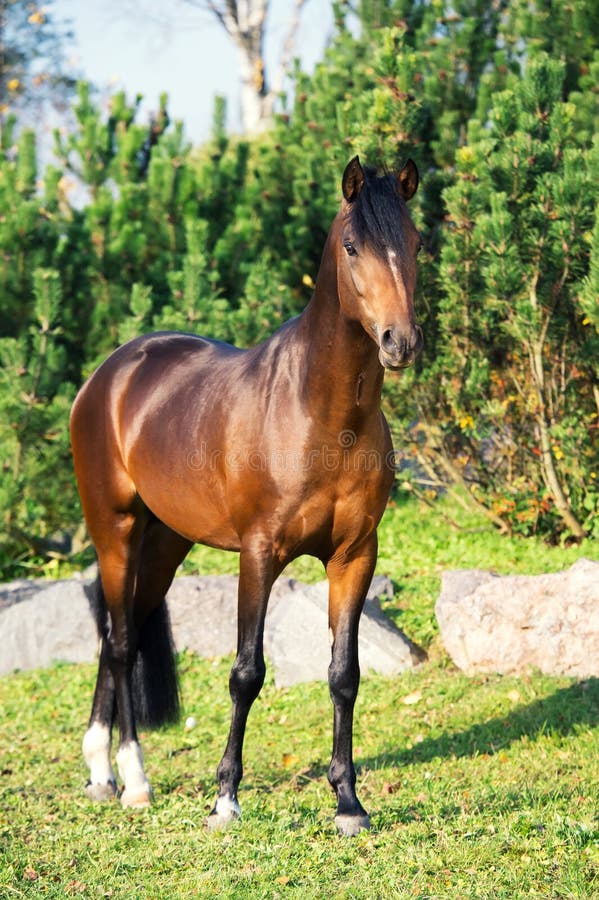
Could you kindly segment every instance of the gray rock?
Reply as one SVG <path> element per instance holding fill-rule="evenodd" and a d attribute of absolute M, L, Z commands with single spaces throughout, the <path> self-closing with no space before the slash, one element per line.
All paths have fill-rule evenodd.
<path fill-rule="evenodd" d="M 205 658 L 218 657 L 235 653 L 237 643 L 237 586 L 238 580 L 236 576 L 222 575 L 224 576 L 182 576 L 175 579 L 167 596 L 174 643 L 178 650 L 188 649 Z"/>
<path fill-rule="evenodd" d="M 41 667 L 58 660 L 77 662 L 93 660 L 97 655 L 98 641 L 85 590 L 93 574 L 90 570 L 85 578 L 40 585 L 18 585 L 25 597 L 0 610 L 0 675 L 14 670 Z M 290 579 L 279 579 L 273 588 L 265 628 L 265 650 L 274 667 L 276 684 L 283 685 L 326 677 L 330 654 L 328 638 L 327 582 L 306 586 Z M 187 648 L 204 657 L 211 658 L 235 653 L 237 643 L 237 578 L 233 576 L 183 576 L 176 579 L 167 596 L 175 645 L 179 650 Z M 382 613 L 376 597 L 393 595 L 393 588 L 389 580 L 379 576 L 373 581 L 360 626 L 360 653 L 362 670 L 393 674 L 422 661 L 425 656 Z M 5 586 L 7 596 L 18 589 Z"/>
<path fill-rule="evenodd" d="M 581 559 L 565 572 L 533 576 L 498 576 L 482 570 L 466 570 L 443 573 L 441 593 L 435 605 L 443 643 L 455 664 L 468 673 L 481 672 L 518 673 L 534 667 L 547 674 L 582 677 L 599 676 L 599 562 Z"/>
<path fill-rule="evenodd" d="M 265 631 L 265 653 L 273 665 L 276 686 L 287 686 L 300 682 L 326 679 L 331 655 L 328 619 L 328 583 L 324 581 L 313 585 L 300 584 L 291 581 L 284 585 L 275 585 L 273 592 L 273 603 L 268 612 Z M 397 674 L 422 662 L 426 657 L 382 612 L 377 598 L 393 591 L 391 583 L 386 579 L 374 581 L 366 601 L 359 628 L 359 658 L 362 673 L 373 672 L 390 675 Z"/>
<path fill-rule="evenodd" d="M 23 579 L 19 579 L 14 581 L 0 585 L 0 611 L 29 598 L 35 594 L 40 592 L 43 588 L 55 583 L 44 579 L 37 579 L 33 580 Z"/>
<path fill-rule="evenodd" d="M 271 593 L 265 626 L 265 655 L 274 668 L 275 683 L 279 686 L 286 686 L 302 681 L 326 679 L 330 655 L 328 620 L 328 585 L 326 580 L 310 586 L 283 577 L 276 582 Z M 185 647 L 207 658 L 234 653 L 237 645 L 237 578 L 232 576 L 205 577 L 185 576 L 176 579 L 168 595 L 169 608 L 175 645 L 180 649 Z M 376 598 L 394 595 L 390 580 L 378 575 L 373 581 L 360 624 L 360 657 L 362 670 L 388 674 L 395 674 L 422 661 L 426 655 L 411 643 L 384 615 Z"/>
<path fill-rule="evenodd" d="M 93 661 L 97 654 L 98 640 L 95 624 L 91 616 L 83 582 L 79 580 L 54 581 L 50 587 L 45 586 L 34 593 L 0 611 L 0 675 L 19 669 L 23 670 L 47 666 L 55 661 L 86 662 Z"/>

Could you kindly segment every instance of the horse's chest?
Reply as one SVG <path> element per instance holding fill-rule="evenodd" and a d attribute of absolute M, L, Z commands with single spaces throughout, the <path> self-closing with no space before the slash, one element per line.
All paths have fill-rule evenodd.
<path fill-rule="evenodd" d="M 277 548 L 281 556 L 292 556 L 299 552 L 306 553 L 314 552 L 315 547 L 335 548 L 342 544 L 354 544 L 376 527 L 385 507 L 393 474 L 384 465 L 381 454 L 374 451 L 353 455 L 348 447 L 339 449 L 338 453 L 330 452 L 327 458 L 330 468 L 323 466 L 298 474 L 294 493 L 282 495 L 275 515 L 272 520 L 277 532 Z"/>

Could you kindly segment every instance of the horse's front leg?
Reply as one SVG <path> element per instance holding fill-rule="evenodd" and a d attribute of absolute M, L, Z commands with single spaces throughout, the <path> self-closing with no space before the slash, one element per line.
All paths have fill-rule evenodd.
<path fill-rule="evenodd" d="M 353 836 L 361 830 L 370 828 L 369 817 L 357 798 L 355 789 L 356 777 L 353 759 L 352 738 L 354 706 L 358 691 L 360 676 L 358 653 L 358 633 L 359 619 L 374 570 L 377 552 L 376 534 L 370 537 L 351 557 L 333 557 L 327 566 L 329 581 L 329 622 L 333 638 L 331 663 L 329 669 L 329 688 L 334 707 L 334 722 L 333 751 L 328 777 L 337 797 L 336 826 L 341 834 Z"/>
<path fill-rule="evenodd" d="M 260 545 L 260 542 L 247 543 L 241 549 L 238 597 L 238 640 L 237 655 L 230 674 L 229 687 L 232 703 L 232 719 L 226 749 L 217 770 L 219 790 L 215 806 L 207 820 L 208 827 L 212 829 L 223 827 L 241 815 L 237 794 L 239 784 L 243 775 L 242 752 L 247 720 L 251 706 L 261 690 L 265 676 L 265 667 L 263 651 L 263 633 L 268 598 L 275 577 L 270 549 Z"/>

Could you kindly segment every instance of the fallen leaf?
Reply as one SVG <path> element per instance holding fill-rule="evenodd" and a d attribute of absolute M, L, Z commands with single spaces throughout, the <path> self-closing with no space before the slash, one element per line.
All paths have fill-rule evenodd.
<path fill-rule="evenodd" d="M 414 692 L 403 697 L 401 701 L 404 705 L 413 705 L 419 702 L 422 698 L 422 692 L 419 690 L 414 691 Z"/>

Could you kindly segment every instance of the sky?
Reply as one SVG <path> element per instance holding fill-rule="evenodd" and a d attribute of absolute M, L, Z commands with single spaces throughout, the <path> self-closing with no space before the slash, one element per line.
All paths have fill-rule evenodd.
<path fill-rule="evenodd" d="M 130 101 L 139 93 L 144 96 L 139 122 L 158 109 L 160 93 L 165 92 L 169 95 L 168 111 L 172 120 L 184 120 L 187 138 L 199 144 L 210 135 L 215 94 L 227 96 L 229 131 L 240 130 L 238 75 L 235 48 L 223 29 L 213 17 L 180 0 L 170 0 L 171 20 L 166 21 L 164 0 L 56 0 L 53 9 L 54 19 L 69 20 L 75 37 L 68 54 L 81 74 L 105 92 L 124 88 Z M 305 0 L 297 54 L 309 71 L 321 56 L 332 30 L 331 0 Z M 291 0 L 271 0 L 266 54 L 267 66 L 273 67 L 286 34 L 290 16 Z"/>

